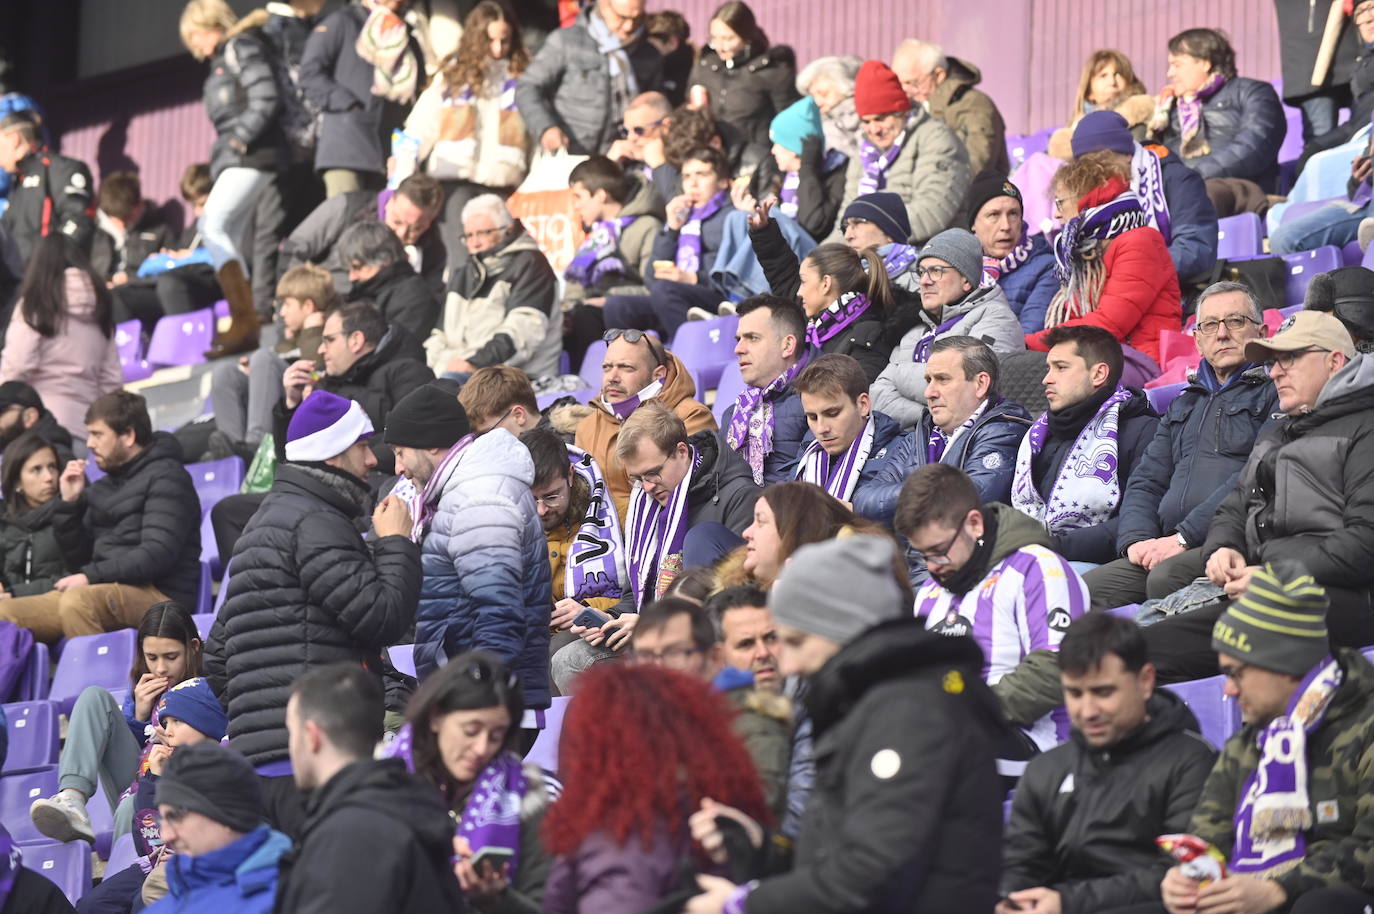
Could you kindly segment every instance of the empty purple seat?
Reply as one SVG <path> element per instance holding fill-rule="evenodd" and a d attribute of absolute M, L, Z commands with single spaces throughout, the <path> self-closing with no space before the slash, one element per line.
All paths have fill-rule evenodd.
<path fill-rule="evenodd" d="M 2 774 L 8 774 L 40 768 L 58 763 L 60 728 L 56 705 L 47 701 L 29 701 L 6 704 L 3 708 L 8 727 L 9 746 Z"/>
<path fill-rule="evenodd" d="M 58 704 L 63 714 L 69 715 L 76 699 L 84 688 L 94 685 L 108 689 L 127 689 L 136 646 L 136 633 L 134 629 L 124 629 L 113 632 L 75 637 L 67 639 L 55 671 L 49 698 Z"/>
<path fill-rule="evenodd" d="M 205 352 L 210 346 L 215 330 L 215 317 L 212 309 L 206 309 L 163 317 L 157 324 L 150 340 L 146 357 L 149 364 L 156 368 L 177 365 L 193 365 L 205 362 Z"/>
<path fill-rule="evenodd" d="M 87 803 L 87 809 L 95 836 L 95 841 L 91 849 L 103 860 L 108 858 L 112 847 L 114 823 L 112 810 L 104 790 L 98 789 Z M 122 704 L 122 696 L 118 701 Z"/>
<path fill-rule="evenodd" d="M 113 842 L 105 871 L 107 877 L 112 876 L 135 864 L 139 858 L 132 834 L 125 833 Z"/>
<path fill-rule="evenodd" d="M 29 810 L 34 800 L 52 796 L 58 791 L 58 767 L 54 765 L 25 772 L 6 775 L 0 778 L 0 821 L 17 844 L 43 844 L 52 841 L 37 830 L 30 817 Z M 88 854 L 90 850 L 82 843 L 82 851 Z"/>
<path fill-rule="evenodd" d="M 202 552 L 200 557 L 202 562 L 206 563 L 210 566 L 212 577 L 216 579 L 222 578 L 224 569 L 220 558 L 218 545 L 211 520 L 211 513 L 209 509 L 204 509 L 200 531 Z"/>
<path fill-rule="evenodd" d="M 214 601 L 212 612 L 217 615 L 227 599 L 227 594 L 230 571 L 230 563 L 226 561 L 223 577 L 221 584 Z"/>
<path fill-rule="evenodd" d="M 1250 212 L 1222 219 L 1218 220 L 1218 257 L 1228 259 L 1259 256 L 1263 254 L 1262 242 L 1265 236 L 1264 226 L 1258 215 Z"/>
<path fill-rule="evenodd" d="M 567 697 L 554 697 L 549 709 L 545 710 L 545 727 L 540 732 L 530 751 L 525 757 L 526 762 L 536 764 L 542 768 L 555 774 L 558 770 L 558 746 L 563 718 L 571 699 Z"/>
<path fill-rule="evenodd" d="M 1186 386 L 1186 382 L 1181 382 L 1146 390 L 1147 396 L 1152 407 L 1162 416 L 1171 403 Z"/>
<path fill-rule="evenodd" d="M 689 370 L 697 376 L 699 398 L 707 390 L 715 388 L 719 382 L 722 370 L 726 365 L 737 361 L 734 351 L 736 330 L 739 320 L 737 316 L 726 316 L 710 320 L 685 322 L 679 327 L 669 348 Z"/>
<path fill-rule="evenodd" d="M 1202 679 L 1165 686 L 1187 704 L 1198 720 L 1201 733 L 1210 743 L 1219 748 L 1240 728 L 1240 712 L 1236 702 L 1223 694 L 1225 677 L 1220 675 Z"/>
<path fill-rule="evenodd" d="M 1333 245 L 1328 245 L 1312 250 L 1282 256 L 1288 267 L 1288 275 L 1286 285 L 1286 299 L 1288 305 L 1300 305 L 1303 301 L 1308 286 L 1315 275 L 1328 272 L 1342 267 L 1342 258 L 1341 249 Z"/>
<path fill-rule="evenodd" d="M 33 846 L 27 846 L 22 849 L 22 866 L 48 879 L 59 887 L 74 906 L 92 886 L 92 868 L 89 849 L 84 841 L 76 841 L 64 844 L 50 843 Z"/>
<path fill-rule="evenodd" d="M 1364 252 L 1360 248 L 1358 240 L 1347 243 L 1342 249 L 1342 266 L 1360 266 L 1364 256 Z"/>
<path fill-rule="evenodd" d="M 1297 108 L 1283 105 L 1287 128 L 1284 140 L 1279 150 L 1278 159 L 1280 163 L 1296 160 L 1302 155 L 1303 145 L 1301 111 Z"/>
<path fill-rule="evenodd" d="M 1134 621 L 1140 609 L 1140 605 L 1138 604 L 1129 604 L 1106 610 L 1109 614 Z"/>
<path fill-rule="evenodd" d="M 99 468 L 95 459 L 88 456 L 87 460 L 85 473 L 88 483 L 93 483 L 104 477 L 107 474 Z"/>
<path fill-rule="evenodd" d="M 28 657 L 17 688 L 17 698 L 21 701 L 33 701 L 48 698 L 50 684 L 50 652 L 48 646 L 40 642 L 34 642 Z"/>
<path fill-rule="evenodd" d="M 1046 152 L 1054 128 L 1048 128 L 1032 134 L 1017 136 L 1010 136 L 1006 138 L 1007 148 L 1010 164 L 1013 170 L 1020 166 L 1026 159 L 1035 154 Z"/>
<path fill-rule="evenodd" d="M 212 612 L 214 603 L 213 590 L 213 578 L 210 564 L 202 559 L 200 563 L 200 576 L 198 588 L 196 605 L 193 610 L 193 614 L 199 614 Z"/>
<path fill-rule="evenodd" d="M 413 654 L 414 648 L 413 644 L 391 646 L 388 650 L 389 658 L 392 665 L 397 671 L 412 677 L 416 676 L 416 666 Z"/>
<path fill-rule="evenodd" d="M 586 387 L 599 391 L 602 381 L 602 364 L 607 347 L 607 343 L 602 340 L 597 340 L 590 344 L 587 349 L 579 369 L 579 375 L 582 379 Z"/>
<path fill-rule="evenodd" d="M 117 324 L 115 330 L 115 339 L 125 382 L 131 382 L 149 377 L 153 370 L 143 356 L 142 323 L 136 319 Z"/>
<path fill-rule="evenodd" d="M 202 642 L 208 639 L 210 631 L 216 617 L 214 612 L 195 614 L 193 618 Z"/>
<path fill-rule="evenodd" d="M 246 468 L 243 459 L 237 456 L 231 456 L 223 459 L 189 464 L 185 468 L 190 475 L 200 500 L 202 511 L 207 511 L 222 498 L 239 492 L 244 479 Z"/>
<path fill-rule="evenodd" d="M 723 423 L 724 411 L 734 403 L 746 386 L 740 374 L 737 362 L 726 365 L 722 370 L 716 390 L 716 398 L 712 410 L 719 425 Z"/>

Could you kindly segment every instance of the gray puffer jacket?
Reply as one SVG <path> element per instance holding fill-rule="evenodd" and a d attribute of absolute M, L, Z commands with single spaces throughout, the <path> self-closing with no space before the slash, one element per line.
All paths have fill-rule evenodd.
<path fill-rule="evenodd" d="M 622 112 L 613 110 L 609 64 L 589 32 L 589 21 L 595 7 L 593 3 L 584 8 L 573 25 L 551 33 L 529 67 L 519 76 L 516 89 L 517 106 L 535 144 L 549 127 L 560 127 L 568 137 L 571 153 L 581 155 L 604 153 L 615 138 Z M 662 80 L 663 57 L 647 40 L 641 39 L 627 50 L 639 93 L 657 90 Z"/>
<path fill-rule="evenodd" d="M 925 363 L 912 360 L 917 343 L 925 336 L 937 330 L 939 323 L 959 315 L 964 318 L 947 330 L 936 334 L 936 340 L 949 336 L 970 336 L 985 340 L 997 354 L 1020 352 L 1025 350 L 1024 332 L 1000 285 L 977 289 L 961 301 L 945 306 L 938 322 L 922 309 L 919 315 L 919 323 L 905 334 L 891 354 L 888 365 L 873 383 L 871 390 L 874 408 L 894 418 L 905 428 L 915 427 L 925 410 Z"/>
<path fill-rule="evenodd" d="M 1359 355 L 1328 381 L 1311 412 L 1274 421 L 1259 436 L 1236 489 L 1220 505 L 1204 546 L 1204 559 L 1224 546 L 1240 551 L 1251 564 L 1285 560 L 1299 564 L 1323 586 L 1371 591 L 1370 555 L 1374 555 L 1374 362 L 1369 355 Z"/>
<path fill-rule="evenodd" d="M 953 131 L 943 122 L 918 109 L 908 130 L 902 150 L 887 171 L 885 191 L 899 195 L 905 202 L 912 231 L 910 242 L 921 245 L 941 231 L 961 224 L 965 196 L 972 181 L 967 151 Z M 843 200 L 847 203 L 859 196 L 859 185 L 863 175 L 862 157 L 855 155 L 849 161 Z M 829 241 L 843 241 L 843 208 Z"/>

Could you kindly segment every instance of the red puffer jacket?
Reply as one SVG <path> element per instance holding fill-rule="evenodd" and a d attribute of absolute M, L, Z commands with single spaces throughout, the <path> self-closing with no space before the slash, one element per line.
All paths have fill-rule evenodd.
<path fill-rule="evenodd" d="M 1162 235 L 1156 229 L 1148 226 L 1127 231 L 1111 240 L 1103 256 L 1106 278 L 1095 310 L 1081 317 L 1066 321 L 1064 325 L 1093 325 L 1109 331 L 1118 341 L 1136 348 L 1158 362 L 1160 332 L 1165 329 L 1177 331 L 1181 326 L 1181 297 L 1177 273 Z M 1079 203 L 1083 209 L 1105 202 L 1121 191 L 1111 191 L 1115 181 L 1084 196 Z M 1027 349 L 1049 351 L 1043 340 L 1048 330 L 1026 336 Z"/>

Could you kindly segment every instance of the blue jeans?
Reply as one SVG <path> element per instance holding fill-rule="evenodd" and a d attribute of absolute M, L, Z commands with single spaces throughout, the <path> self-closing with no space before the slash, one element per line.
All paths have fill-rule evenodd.
<path fill-rule="evenodd" d="M 203 243 L 209 252 L 216 272 L 228 262 L 236 261 L 243 267 L 246 263 L 237 246 L 238 240 L 243 237 L 248 221 L 254 213 L 257 196 L 272 179 L 272 172 L 242 167 L 225 168 L 216 179 L 206 202 L 200 225 Z"/>
<path fill-rule="evenodd" d="M 1282 224 L 1270 234 L 1271 251 L 1276 254 L 1286 254 L 1312 250 L 1327 245 L 1341 247 L 1356 239 L 1360 222 L 1372 213 L 1369 205 L 1359 207 L 1344 201 L 1332 203 L 1305 215 Z"/>
<path fill-rule="evenodd" d="M 606 328 L 657 330 L 664 341 L 671 341 L 679 326 L 685 322 L 688 310 L 693 307 L 701 307 L 714 314 L 724 295 L 711 284 L 688 284 L 664 280 L 650 279 L 647 284 L 652 294 L 648 296 L 609 296 L 603 308 Z"/>

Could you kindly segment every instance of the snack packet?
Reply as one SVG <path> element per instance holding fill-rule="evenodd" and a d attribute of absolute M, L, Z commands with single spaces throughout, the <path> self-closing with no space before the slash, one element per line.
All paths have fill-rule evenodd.
<path fill-rule="evenodd" d="M 1160 836 L 1155 839 L 1156 844 L 1171 855 L 1178 864 L 1184 875 L 1199 881 L 1202 887 L 1227 877 L 1226 858 L 1224 854 L 1212 844 L 1194 835 L 1188 834 L 1170 834 Z"/>

